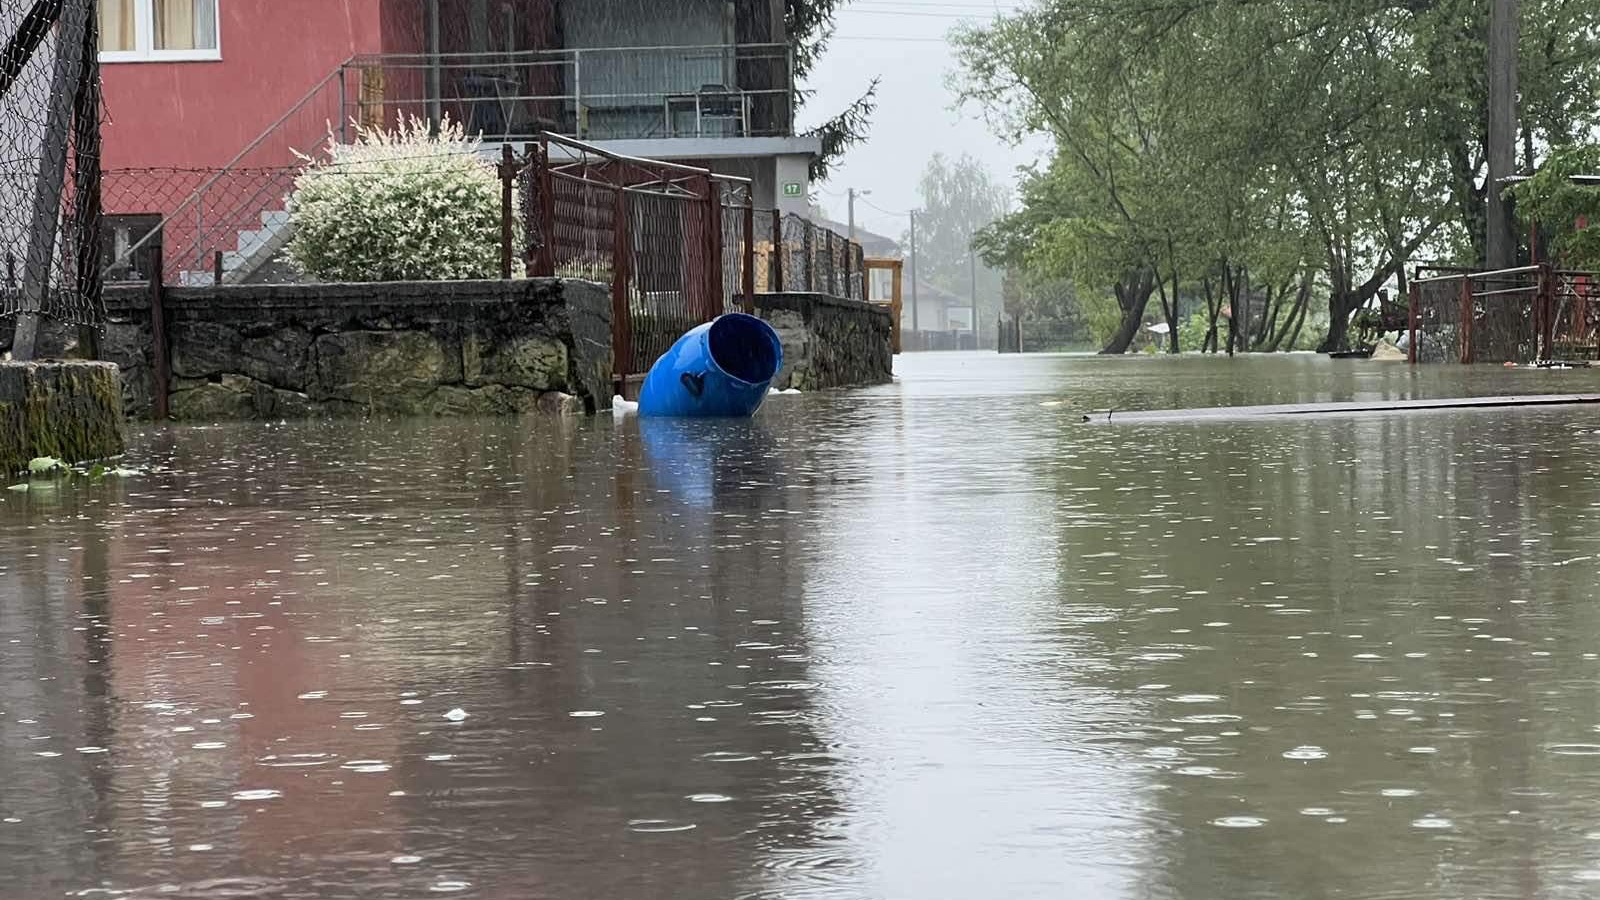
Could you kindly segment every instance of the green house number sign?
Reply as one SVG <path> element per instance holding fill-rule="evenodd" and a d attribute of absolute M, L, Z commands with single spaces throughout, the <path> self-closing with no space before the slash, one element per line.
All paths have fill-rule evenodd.
<path fill-rule="evenodd" d="M 783 185 L 783 192 L 785 197 L 797 197 L 802 196 L 802 184 L 797 182 L 788 182 Z"/>

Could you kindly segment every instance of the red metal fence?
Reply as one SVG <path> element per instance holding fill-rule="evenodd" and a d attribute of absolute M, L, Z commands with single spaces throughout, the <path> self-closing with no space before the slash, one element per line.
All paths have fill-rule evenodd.
<path fill-rule="evenodd" d="M 1408 355 L 1412 363 L 1442 361 L 1474 363 L 1593 361 L 1600 358 L 1600 296 L 1595 289 L 1595 273 L 1561 270 L 1547 263 L 1481 273 L 1444 267 L 1421 267 L 1409 288 Z"/>
<path fill-rule="evenodd" d="M 547 135 L 527 148 L 519 159 L 508 146 L 502 159 L 508 187 L 519 192 L 526 239 L 524 258 L 529 276 L 559 276 L 609 282 L 612 287 L 614 366 L 619 385 L 643 373 L 685 331 L 731 310 L 753 311 L 754 241 L 750 181 L 673 163 L 620 156 L 579 141 Z M 503 268 L 509 277 L 512 268 L 508 245 Z"/>

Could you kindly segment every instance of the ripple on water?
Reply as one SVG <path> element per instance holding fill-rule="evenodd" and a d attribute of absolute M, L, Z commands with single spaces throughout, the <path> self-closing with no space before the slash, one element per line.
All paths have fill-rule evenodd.
<path fill-rule="evenodd" d="M 352 760 L 343 764 L 340 768 L 359 774 L 377 774 L 391 771 L 391 765 L 381 760 Z"/>
<path fill-rule="evenodd" d="M 1312 745 L 1302 745 L 1283 752 L 1282 756 L 1287 759 L 1305 761 L 1325 759 L 1328 755 L 1327 751 L 1320 747 Z"/>
<path fill-rule="evenodd" d="M 469 890 L 472 886 L 470 882 L 460 881 L 447 881 L 437 882 L 429 886 L 429 891 L 435 893 L 459 893 Z"/>
<path fill-rule="evenodd" d="M 1195 714 L 1174 718 L 1172 722 L 1182 724 L 1218 724 L 1241 721 L 1242 717 L 1238 715 L 1221 713 L 1213 713 L 1209 714 Z"/>
<path fill-rule="evenodd" d="M 724 763 L 733 763 L 757 761 L 761 758 L 753 754 L 734 751 L 712 751 L 702 754 L 698 757 L 701 761 Z"/>
<path fill-rule="evenodd" d="M 1222 696 L 1214 694 L 1193 693 L 1195 694 L 1185 694 L 1179 695 L 1169 698 L 1171 702 L 1191 704 L 1213 703 L 1223 701 Z"/>
<path fill-rule="evenodd" d="M 628 830 L 633 832 L 655 834 L 684 832 L 696 829 L 697 825 L 693 823 L 686 823 L 655 819 L 638 819 L 629 821 Z"/>
<path fill-rule="evenodd" d="M 234 800 L 243 801 L 263 801 L 281 798 L 283 792 L 273 789 L 256 789 L 236 792 L 232 795 Z"/>
<path fill-rule="evenodd" d="M 1211 824 L 1219 827 L 1230 828 L 1259 828 L 1267 824 L 1268 819 L 1252 816 L 1228 816 L 1211 820 Z"/>
<path fill-rule="evenodd" d="M 727 795 L 715 793 L 698 793 L 690 795 L 686 798 L 691 802 L 700 803 L 724 803 L 732 801 L 732 797 Z"/>
<path fill-rule="evenodd" d="M 578 718 L 586 718 L 601 717 L 605 715 L 605 711 L 591 710 L 578 710 L 569 712 L 569 717 Z"/>
<path fill-rule="evenodd" d="M 1453 823 L 1450 819 L 1436 816 L 1426 816 L 1414 820 L 1411 824 L 1415 828 L 1431 830 L 1445 830 L 1453 828 Z"/>
<path fill-rule="evenodd" d="M 334 761 L 331 755 L 319 753 L 308 753 L 304 754 L 270 755 L 257 759 L 257 765 L 274 768 L 300 768 L 321 766 L 329 764 Z"/>
<path fill-rule="evenodd" d="M 1417 796 L 1420 792 L 1419 790 L 1410 788 L 1385 788 L 1380 791 L 1381 796 L 1388 798 L 1407 798 Z"/>
<path fill-rule="evenodd" d="M 1554 744 L 1546 745 L 1545 750 L 1553 755 L 1572 756 L 1591 756 L 1600 755 L 1600 744 L 1576 743 Z"/>

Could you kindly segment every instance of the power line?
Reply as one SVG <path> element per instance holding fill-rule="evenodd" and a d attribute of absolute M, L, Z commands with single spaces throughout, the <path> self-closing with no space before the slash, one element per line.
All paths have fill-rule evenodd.
<path fill-rule="evenodd" d="M 994 3 L 918 2 L 920 0 L 853 0 L 842 10 L 856 9 L 863 7 L 901 7 L 913 9 L 995 10 L 1000 11 L 1018 11 L 1024 7 Z"/>
<path fill-rule="evenodd" d="M 980 18 L 980 13 L 926 12 L 918 12 L 883 9 L 852 9 L 853 14 L 874 15 L 883 15 L 899 17 L 924 18 L 929 18 L 954 21 Z M 1000 15 L 1007 11 L 997 9 L 990 11 L 993 15 Z"/>
<path fill-rule="evenodd" d="M 897 211 L 885 209 L 867 200 L 863 199 L 858 194 L 858 200 L 865 205 L 883 214 L 893 216 L 907 216 L 911 214 L 911 210 Z"/>
<path fill-rule="evenodd" d="M 896 37 L 857 35 L 833 35 L 828 38 L 830 42 L 835 40 L 846 41 L 869 41 L 883 43 L 948 43 L 944 37 Z"/>

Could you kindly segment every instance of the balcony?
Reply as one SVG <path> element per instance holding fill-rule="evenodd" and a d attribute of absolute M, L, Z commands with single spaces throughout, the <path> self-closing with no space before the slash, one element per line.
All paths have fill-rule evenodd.
<path fill-rule="evenodd" d="M 548 131 L 589 141 L 793 136 L 794 87 L 789 49 L 783 44 L 718 45 L 573 49 L 522 52 L 377 55 L 353 58 L 338 78 L 344 139 L 352 121 L 368 126 L 392 125 L 400 114 L 437 122 L 447 116 L 488 141 L 520 141 Z"/>

